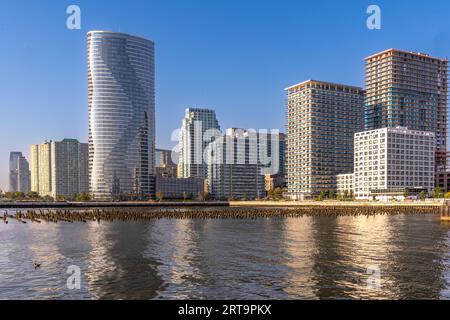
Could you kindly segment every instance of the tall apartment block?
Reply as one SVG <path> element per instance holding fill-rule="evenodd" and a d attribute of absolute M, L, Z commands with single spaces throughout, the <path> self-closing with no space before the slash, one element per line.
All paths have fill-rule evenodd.
<path fill-rule="evenodd" d="M 314 196 L 320 193 L 337 189 L 336 175 L 353 172 L 353 138 L 355 133 L 363 130 L 364 94 L 363 89 L 356 87 L 313 80 L 309 80 L 287 88 L 286 112 L 287 116 L 287 141 L 286 162 L 288 194 L 293 201 Z"/>
<path fill-rule="evenodd" d="M 17 183 L 18 181 L 17 190 L 18 192 L 22 192 L 26 194 L 30 192 L 31 190 L 31 175 L 29 166 L 29 162 L 27 160 L 23 155 L 19 158 L 17 170 L 18 174 L 18 178 Z"/>
<path fill-rule="evenodd" d="M 178 166 L 178 177 L 183 178 L 197 178 L 206 179 L 207 175 L 207 165 L 204 158 L 204 151 L 214 137 L 220 134 L 220 127 L 214 110 L 195 108 L 187 108 L 185 111 L 185 116 L 183 120 L 180 135 L 180 154 Z"/>
<path fill-rule="evenodd" d="M 66 139 L 60 142 L 46 142 L 42 144 L 32 145 L 30 149 L 31 169 L 31 189 L 43 196 L 51 196 L 54 198 L 61 196 L 68 198 L 72 198 L 79 193 L 85 193 L 89 192 L 88 172 L 88 144 L 84 143 L 80 143 L 74 139 Z"/>
<path fill-rule="evenodd" d="M 435 133 L 436 145 L 436 185 L 447 189 L 445 176 L 447 157 L 446 147 L 447 135 L 447 106 L 448 84 L 448 60 L 432 57 L 426 54 L 410 52 L 393 49 L 389 49 L 366 58 L 366 86 L 365 123 L 366 131 L 386 127 L 394 127 L 398 126 L 407 127 L 411 130 L 429 131 Z"/>
<path fill-rule="evenodd" d="M 18 170 L 17 170 L 19 159 L 22 155 L 22 153 L 20 152 L 12 152 L 10 153 L 9 166 L 9 191 L 12 192 L 17 192 L 18 190 Z"/>
<path fill-rule="evenodd" d="M 154 57 L 154 43 L 146 39 L 127 34 L 105 31 L 89 31 L 88 36 L 88 101 L 89 123 L 89 164 L 90 190 L 95 199 L 102 200 L 147 198 L 152 192 L 152 178 L 154 174 L 155 156 L 155 80 Z"/>
<path fill-rule="evenodd" d="M 46 141 L 45 143 L 39 144 L 31 145 L 30 150 L 30 160 L 31 182 L 31 191 L 36 192 L 41 196 L 52 196 L 52 178 L 51 173 L 52 169 L 51 158 L 51 141 Z"/>
<path fill-rule="evenodd" d="M 213 198 L 218 200 L 237 199 L 255 199 L 265 197 L 264 182 L 264 165 L 260 159 L 257 133 L 246 131 L 242 129 L 230 128 L 226 132 L 222 137 L 217 139 L 208 146 L 208 153 L 211 157 L 207 159 L 208 163 L 208 191 Z"/>
<path fill-rule="evenodd" d="M 355 134 L 355 152 L 354 187 L 356 199 L 389 198 L 403 197 L 405 191 L 408 190 L 416 194 L 422 191 L 429 192 L 433 190 L 435 182 L 434 170 L 435 152 L 435 136 L 433 132 L 412 130 L 402 127 L 388 127 Z"/>
<path fill-rule="evenodd" d="M 21 192 L 26 193 L 30 192 L 31 185 L 30 184 L 30 175 L 29 164 L 25 157 L 23 156 L 21 152 L 10 152 L 9 171 L 9 192 Z"/>

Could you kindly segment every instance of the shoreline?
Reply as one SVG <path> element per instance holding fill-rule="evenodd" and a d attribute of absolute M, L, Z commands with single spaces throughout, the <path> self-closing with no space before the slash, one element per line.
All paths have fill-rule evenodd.
<path fill-rule="evenodd" d="M 230 203 L 226 201 L 208 202 L 153 202 L 137 201 L 135 202 L 16 202 L 8 202 L 0 203 L 0 210 L 3 209 L 74 209 L 81 208 L 79 209 L 100 208 L 148 208 L 181 207 L 228 207 Z"/>
<path fill-rule="evenodd" d="M 316 207 L 320 208 L 327 207 L 394 207 L 442 207 L 444 203 L 444 200 L 435 200 L 431 201 L 412 201 L 398 202 L 360 201 L 299 201 L 295 202 L 291 201 L 230 201 L 229 203 L 230 207 L 279 207 L 293 208 L 302 207 Z"/>
<path fill-rule="evenodd" d="M 148 202 L 144 201 L 116 202 L 0 202 L 0 209 L 69 209 L 110 208 L 145 208 L 202 207 L 206 208 L 211 207 L 250 208 L 312 208 L 364 208 L 371 207 L 375 208 L 380 207 L 408 207 L 412 208 L 435 207 L 441 207 L 445 204 L 444 200 L 434 200 L 430 201 L 408 201 L 402 202 L 354 201 L 299 201 L 295 202 L 291 201 L 209 201 L 205 202 L 195 201 L 178 201 Z"/>

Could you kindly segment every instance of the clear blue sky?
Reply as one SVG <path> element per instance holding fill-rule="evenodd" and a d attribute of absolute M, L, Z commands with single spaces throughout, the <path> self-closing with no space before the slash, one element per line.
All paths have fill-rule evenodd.
<path fill-rule="evenodd" d="M 284 130 L 284 87 L 310 78 L 363 86 L 363 60 L 365 56 L 392 47 L 407 50 L 424 52 L 441 57 L 450 56 L 450 0 L 413 1 L 345 0 L 340 1 L 264 0 L 157 0 L 128 1 L 0 0 L 0 38 L 3 44 L 0 53 L 0 98 L 1 116 L 0 161 L 0 189 L 6 189 L 9 151 L 22 151 L 28 156 L 29 145 L 48 139 L 58 140 L 68 137 L 87 142 L 87 93 L 86 34 L 90 29 L 104 29 L 135 34 L 154 40 L 156 44 L 156 84 L 157 146 L 171 148 L 170 133 L 180 125 L 184 109 L 189 106 L 215 108 L 222 127 L 277 128 Z M 366 29 L 366 10 L 369 4 L 378 4 L 382 10 L 382 28 L 379 32 Z M 78 4 L 82 11 L 82 30 L 69 31 L 66 27 L 66 7 L 71 4 Z"/>

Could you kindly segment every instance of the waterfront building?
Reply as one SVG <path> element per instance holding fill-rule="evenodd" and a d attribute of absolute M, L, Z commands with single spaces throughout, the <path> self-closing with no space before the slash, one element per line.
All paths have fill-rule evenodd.
<path fill-rule="evenodd" d="M 21 192 L 26 193 L 30 192 L 30 175 L 29 164 L 25 157 L 23 156 L 21 152 L 10 152 L 9 171 L 9 192 Z"/>
<path fill-rule="evenodd" d="M 366 58 L 366 90 L 365 113 L 365 124 L 366 130 L 400 126 L 407 127 L 411 130 L 429 131 L 435 133 L 436 145 L 436 185 L 447 189 L 446 177 L 447 161 L 446 143 L 447 139 L 447 107 L 448 85 L 448 60 L 432 57 L 426 54 L 410 52 L 394 49 L 389 49 Z"/>
<path fill-rule="evenodd" d="M 170 150 L 160 149 L 156 149 L 156 159 L 155 170 L 156 176 L 165 177 L 177 177 L 177 166 L 172 159 L 172 151 Z"/>
<path fill-rule="evenodd" d="M 47 141 L 42 144 L 31 145 L 30 150 L 30 160 L 31 182 L 31 191 L 36 192 L 41 196 L 52 196 L 52 189 L 51 166 L 51 141 Z"/>
<path fill-rule="evenodd" d="M 208 158 L 208 177 L 207 181 L 209 194 L 215 199 L 219 200 L 238 199 L 247 200 L 261 198 L 265 196 L 264 184 L 265 166 L 267 164 L 261 161 L 258 137 L 258 133 L 240 129 L 232 128 L 226 130 L 226 134 L 216 140 L 209 145 L 207 154 L 211 157 Z"/>
<path fill-rule="evenodd" d="M 26 194 L 30 192 L 31 190 L 31 179 L 30 172 L 29 163 L 25 157 L 21 156 L 18 161 L 17 172 L 18 172 L 17 179 L 17 191 Z"/>
<path fill-rule="evenodd" d="M 166 177 L 157 175 L 156 178 L 156 193 L 160 193 L 164 199 L 198 199 L 201 195 L 205 195 L 207 191 L 205 188 L 205 180 L 198 178 L 186 178 Z"/>
<path fill-rule="evenodd" d="M 354 188 L 356 199 L 371 199 L 376 198 L 381 199 L 402 198 L 406 191 L 417 193 L 424 191 L 429 193 L 433 190 L 435 181 L 434 169 L 435 159 L 435 136 L 433 132 L 410 130 L 404 127 L 389 127 L 385 128 L 355 133 L 355 156 L 354 179 Z"/>
<path fill-rule="evenodd" d="M 81 143 L 77 140 L 73 139 L 65 139 L 59 142 L 55 141 L 48 141 L 42 144 L 32 145 L 30 149 L 31 169 L 31 191 L 37 192 L 40 196 L 50 196 L 56 199 L 57 197 L 74 198 L 77 194 L 89 192 L 88 173 L 88 143 Z"/>
<path fill-rule="evenodd" d="M 9 166 L 9 191 L 12 192 L 17 192 L 18 190 L 18 165 L 19 159 L 22 155 L 22 153 L 20 152 L 12 152 L 10 153 Z"/>
<path fill-rule="evenodd" d="M 182 125 L 180 133 L 180 155 L 178 169 L 178 177 L 183 178 L 195 177 L 196 178 L 206 179 L 208 167 L 204 158 L 204 151 L 215 136 L 220 135 L 220 127 L 214 110 L 195 108 L 187 108 L 185 111 L 185 116 L 182 122 Z"/>
<path fill-rule="evenodd" d="M 286 168 L 288 195 L 293 200 L 297 200 L 312 197 L 323 192 L 336 191 L 337 187 L 336 175 L 353 171 L 353 135 L 363 129 L 364 92 L 361 88 L 340 84 L 336 84 L 313 80 L 309 80 L 287 88 L 287 100 L 286 104 L 287 114 L 287 133 Z"/>
<path fill-rule="evenodd" d="M 343 174 L 337 175 L 337 195 L 343 196 L 345 195 L 349 196 L 354 194 L 354 175 L 353 173 L 351 174 Z"/>
<path fill-rule="evenodd" d="M 259 140 L 258 146 L 267 146 L 267 150 L 261 150 L 262 153 L 266 153 L 269 158 L 273 156 L 278 158 L 277 163 L 271 163 L 269 173 L 266 174 L 264 179 L 265 181 L 265 190 L 268 191 L 272 190 L 276 188 L 286 188 L 286 168 L 285 164 L 286 142 L 286 136 L 284 133 L 272 134 L 267 134 L 267 135 L 259 133 L 258 136 Z M 277 143 L 278 148 L 272 147 L 273 142 Z M 264 138 L 268 143 L 261 143 Z M 274 153 L 272 156 L 272 149 Z"/>
<path fill-rule="evenodd" d="M 155 81 L 154 58 L 154 43 L 146 39 L 122 33 L 103 31 L 90 31 L 88 35 L 88 94 L 89 116 L 89 172 L 90 190 L 95 199 L 104 200 L 138 198 L 144 198 L 152 194 L 152 178 L 154 174 L 155 156 Z"/>

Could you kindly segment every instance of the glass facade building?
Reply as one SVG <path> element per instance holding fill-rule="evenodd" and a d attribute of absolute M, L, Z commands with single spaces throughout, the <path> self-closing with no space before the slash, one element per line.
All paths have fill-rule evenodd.
<path fill-rule="evenodd" d="M 21 152 L 10 152 L 9 170 L 9 192 L 21 192 L 26 193 L 30 192 L 30 175 L 29 164 L 25 157 L 23 156 Z"/>
<path fill-rule="evenodd" d="M 185 115 L 180 132 L 180 156 L 178 165 L 179 171 L 178 177 L 183 178 L 192 178 L 190 177 L 205 179 L 207 178 L 207 165 L 204 156 L 204 152 L 212 140 L 214 135 L 220 135 L 220 127 L 214 110 L 197 108 L 187 108 L 185 111 Z"/>
<path fill-rule="evenodd" d="M 12 152 L 10 153 L 9 166 L 9 191 L 12 192 L 17 192 L 18 190 L 18 166 L 19 160 L 23 153 L 19 152 Z"/>
<path fill-rule="evenodd" d="M 365 130 L 372 130 L 387 127 L 407 127 L 411 130 L 429 131 L 435 133 L 436 161 L 436 185 L 446 189 L 446 184 L 443 177 L 447 169 L 447 152 L 446 148 L 447 136 L 448 59 L 435 58 L 423 53 L 417 53 L 394 49 L 389 49 L 366 58 L 366 77 Z"/>
<path fill-rule="evenodd" d="M 127 34 L 104 31 L 90 31 L 88 35 L 88 86 L 89 120 L 89 171 L 90 191 L 95 199 L 103 200 L 137 198 L 143 198 L 149 195 L 151 187 L 151 180 L 150 176 L 154 174 L 155 150 L 155 108 L 154 43 L 149 40 Z"/>

